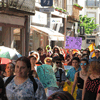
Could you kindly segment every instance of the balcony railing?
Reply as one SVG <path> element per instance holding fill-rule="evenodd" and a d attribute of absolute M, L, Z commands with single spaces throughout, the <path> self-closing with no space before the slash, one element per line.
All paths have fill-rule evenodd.
<path fill-rule="evenodd" d="M 99 7 L 100 5 L 100 1 L 96 0 L 95 1 L 89 0 L 87 0 L 86 3 L 86 7 Z"/>
<path fill-rule="evenodd" d="M 1 9 L 3 7 L 7 8 L 5 7 L 9 8 L 12 8 L 18 10 L 24 11 L 32 13 L 35 9 L 35 0 L 0 0 L 0 5 Z"/>

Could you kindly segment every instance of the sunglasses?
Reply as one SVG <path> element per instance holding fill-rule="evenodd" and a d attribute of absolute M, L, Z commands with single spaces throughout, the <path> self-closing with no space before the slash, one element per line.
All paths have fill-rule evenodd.
<path fill-rule="evenodd" d="M 51 61 L 46 61 L 47 63 L 51 63 Z"/>
<path fill-rule="evenodd" d="M 56 62 L 57 65 L 58 63 L 61 64 L 61 62 Z"/>
<path fill-rule="evenodd" d="M 85 66 L 88 64 L 84 63 L 80 63 L 80 66 L 84 65 Z"/>
<path fill-rule="evenodd" d="M 96 52 L 94 53 L 98 53 L 100 52 Z"/>

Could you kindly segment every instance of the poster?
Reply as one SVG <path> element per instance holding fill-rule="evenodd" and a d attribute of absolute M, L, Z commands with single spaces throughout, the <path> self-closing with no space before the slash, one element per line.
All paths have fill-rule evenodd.
<path fill-rule="evenodd" d="M 82 40 L 82 38 L 80 37 L 74 37 L 66 36 L 66 43 L 65 48 L 70 49 L 77 49 L 81 50 Z"/>
<path fill-rule="evenodd" d="M 51 65 L 44 64 L 42 65 L 37 67 L 37 73 L 40 80 L 44 87 L 44 88 L 51 87 L 58 87 L 56 83 L 56 78 Z"/>

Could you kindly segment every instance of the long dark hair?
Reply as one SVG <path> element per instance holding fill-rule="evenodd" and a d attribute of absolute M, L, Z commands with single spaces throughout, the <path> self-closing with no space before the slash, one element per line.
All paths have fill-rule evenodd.
<path fill-rule="evenodd" d="M 26 64 L 27 68 L 29 68 L 31 71 L 31 66 L 30 59 L 27 57 L 23 56 L 23 57 L 18 58 L 16 62 L 18 61 L 22 61 Z"/>
<path fill-rule="evenodd" d="M 5 88 L 3 79 L 0 77 L 0 89 L 2 89 L 2 92 L 0 94 L 0 98 L 3 100 L 8 100 L 6 94 L 6 89 Z"/>
<path fill-rule="evenodd" d="M 55 49 L 59 50 L 58 51 L 58 54 L 60 54 L 59 46 L 58 48 L 57 46 L 53 48 L 53 53 L 55 53 Z"/>
<path fill-rule="evenodd" d="M 61 91 L 57 92 L 48 97 L 48 99 L 46 100 L 52 100 L 56 99 L 61 100 L 74 100 L 73 96 L 69 93 L 66 91 Z"/>

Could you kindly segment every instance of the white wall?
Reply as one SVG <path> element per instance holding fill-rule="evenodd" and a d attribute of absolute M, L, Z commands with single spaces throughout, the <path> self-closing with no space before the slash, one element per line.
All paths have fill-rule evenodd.
<path fill-rule="evenodd" d="M 83 15 L 83 17 L 86 13 L 85 14 L 86 10 L 85 5 L 86 0 L 78 0 L 78 4 L 84 8 L 81 10 L 79 15 Z"/>

